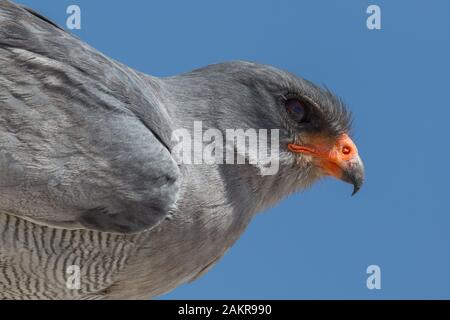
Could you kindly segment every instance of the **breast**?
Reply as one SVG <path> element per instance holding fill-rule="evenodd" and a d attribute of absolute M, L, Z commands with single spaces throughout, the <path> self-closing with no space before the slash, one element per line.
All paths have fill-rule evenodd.
<path fill-rule="evenodd" d="M 194 183 L 187 188 L 183 187 L 183 191 L 178 204 L 178 210 L 172 213 L 168 218 L 146 235 L 142 245 L 131 259 L 124 274 L 108 294 L 108 298 L 133 298 L 146 299 L 163 294 L 186 282 L 193 281 L 207 272 L 219 261 L 245 230 L 253 215 L 236 211 L 236 207 L 218 192 L 198 192 L 197 188 L 201 186 Z M 204 179 L 202 186 L 207 185 Z"/>
<path fill-rule="evenodd" d="M 38 225 L 0 212 L 0 298 L 7 299 L 74 299 L 94 297 L 100 297 L 114 282 L 119 272 L 125 268 L 129 259 L 133 254 L 139 241 L 139 236 L 122 236 L 83 230 L 72 230 L 56 229 Z M 73 288 L 73 276 L 79 275 L 79 288 Z"/>

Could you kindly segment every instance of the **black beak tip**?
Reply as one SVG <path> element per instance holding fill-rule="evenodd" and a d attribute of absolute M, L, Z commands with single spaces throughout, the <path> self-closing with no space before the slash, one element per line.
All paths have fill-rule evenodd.
<path fill-rule="evenodd" d="M 362 164 L 353 167 L 352 170 L 347 170 L 344 175 L 344 181 L 345 181 L 353 185 L 353 189 L 352 196 L 354 196 L 361 188 L 364 182 L 364 168 Z"/>
<path fill-rule="evenodd" d="M 355 196 L 355 195 L 361 188 L 361 184 L 356 184 L 356 183 L 352 186 L 354 186 L 353 191 L 351 196 Z"/>
<path fill-rule="evenodd" d="M 353 189 L 352 196 L 354 196 L 361 188 L 363 184 L 364 180 L 364 175 L 361 173 L 354 175 L 351 180 L 351 182 L 353 185 Z"/>

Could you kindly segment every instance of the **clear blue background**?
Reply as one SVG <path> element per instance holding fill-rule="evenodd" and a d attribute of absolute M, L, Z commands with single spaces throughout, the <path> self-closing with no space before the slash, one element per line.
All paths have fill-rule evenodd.
<path fill-rule="evenodd" d="M 366 184 L 356 197 L 350 197 L 351 187 L 338 181 L 325 180 L 302 194 L 295 194 L 272 209 L 256 217 L 242 237 L 214 269 L 194 283 L 184 285 L 162 298 L 236 298 L 273 299 L 322 298 L 360 298 L 367 299 L 390 298 L 450 298 L 450 258 L 449 129 L 450 105 L 448 96 L 450 81 L 450 2 L 444 1 L 233 1 L 79 1 L 21 0 L 63 26 L 67 17 L 65 10 L 69 4 L 78 4 L 82 11 L 82 30 L 73 33 L 106 54 L 141 71 L 157 76 L 172 75 L 215 62 L 242 59 L 274 65 L 331 88 L 345 100 L 354 113 L 355 122 L 354 135 L 367 169 Z M 371 31 L 366 28 L 366 9 L 369 4 L 379 4 L 382 11 L 382 31 Z M 380 265 L 382 273 L 382 290 L 368 290 L 366 286 L 366 267 L 372 264 Z"/>

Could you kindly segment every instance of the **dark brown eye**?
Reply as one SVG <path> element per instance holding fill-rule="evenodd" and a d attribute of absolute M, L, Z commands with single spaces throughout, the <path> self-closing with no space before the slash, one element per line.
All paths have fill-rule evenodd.
<path fill-rule="evenodd" d="M 306 122 L 307 118 L 307 109 L 305 105 L 300 101 L 297 99 L 288 99 L 285 104 L 287 112 L 288 112 L 293 120 L 299 123 Z"/>

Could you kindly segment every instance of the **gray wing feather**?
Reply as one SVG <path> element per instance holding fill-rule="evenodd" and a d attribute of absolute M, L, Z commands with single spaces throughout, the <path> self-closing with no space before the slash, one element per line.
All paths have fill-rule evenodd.
<path fill-rule="evenodd" d="M 107 232 L 132 233 L 150 228 L 163 219 L 176 204 L 180 182 L 180 171 L 170 153 L 168 137 L 171 130 L 170 121 L 150 82 L 138 73 L 104 56 L 67 33 L 54 27 L 46 21 L 7 1 L 0 0 L 0 210 L 38 223 L 65 228 L 85 228 Z"/>
<path fill-rule="evenodd" d="M 64 29 L 63 29 L 55 23 L 54 22 L 50 20 L 46 17 L 37 12 L 32 9 L 22 5 L 18 5 L 29 13 L 33 15 L 47 23 L 59 29 L 64 31 Z"/>

